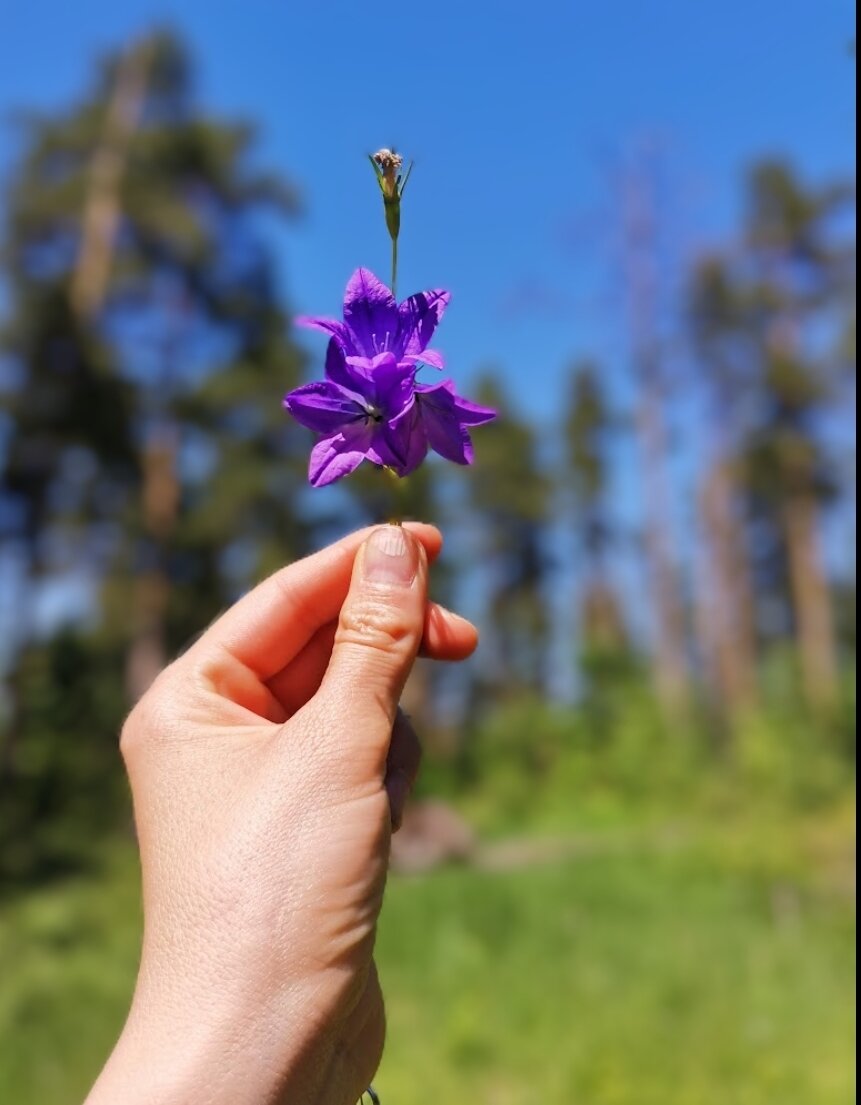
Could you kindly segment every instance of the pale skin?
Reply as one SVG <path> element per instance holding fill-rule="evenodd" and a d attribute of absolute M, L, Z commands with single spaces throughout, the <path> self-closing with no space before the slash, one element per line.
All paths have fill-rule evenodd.
<path fill-rule="evenodd" d="M 388 864 L 390 839 L 418 770 L 419 743 L 397 704 L 416 655 L 457 661 L 472 653 L 478 638 L 469 622 L 427 600 L 428 564 L 440 553 L 441 535 L 431 526 L 411 524 L 363 531 L 277 573 L 238 602 L 161 675 L 129 716 L 120 741 L 132 788 L 143 875 L 144 937 L 140 970 L 127 1024 L 86 1105 L 355 1105 L 380 1063 L 385 1030 L 383 1003 L 372 954 Z"/>

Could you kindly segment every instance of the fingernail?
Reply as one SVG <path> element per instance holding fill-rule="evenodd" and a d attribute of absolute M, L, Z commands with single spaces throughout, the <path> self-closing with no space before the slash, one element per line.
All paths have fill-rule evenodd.
<path fill-rule="evenodd" d="M 416 544 L 408 540 L 402 526 L 388 525 L 375 530 L 369 537 L 364 550 L 362 567 L 364 578 L 369 581 L 393 584 L 410 584 L 415 577 L 418 563 Z"/>

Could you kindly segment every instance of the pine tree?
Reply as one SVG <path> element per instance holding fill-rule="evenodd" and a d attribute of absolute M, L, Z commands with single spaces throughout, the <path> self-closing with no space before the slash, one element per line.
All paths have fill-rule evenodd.
<path fill-rule="evenodd" d="M 844 184 L 809 188 L 783 163 L 770 161 L 754 166 L 747 183 L 745 223 L 741 245 L 733 253 L 708 259 L 699 267 L 692 296 L 695 339 L 711 382 L 715 424 L 722 431 L 717 460 L 710 476 L 709 516 L 721 583 L 721 601 L 737 608 L 739 619 L 754 606 L 736 510 L 739 497 L 744 501 L 747 528 L 759 553 L 754 563 L 756 592 L 774 606 L 777 599 L 788 612 L 785 624 L 795 632 L 805 696 L 815 709 L 834 702 L 838 673 L 831 597 L 822 559 L 819 534 L 821 513 L 834 494 L 833 459 L 825 445 L 821 420 L 840 392 L 854 327 L 853 278 L 854 247 L 842 217 L 853 192 Z M 726 661 L 751 669 L 750 627 L 724 638 Z"/>
<path fill-rule="evenodd" d="M 550 506 L 551 484 L 540 463 L 535 433 L 528 422 L 518 417 L 498 379 L 488 374 L 481 378 L 476 389 L 477 401 L 500 411 L 498 420 L 481 430 L 481 462 L 467 472 L 471 505 L 482 532 L 484 562 L 490 583 L 489 614 L 496 661 L 492 680 L 496 689 L 515 690 L 519 689 L 542 690 L 546 685 L 549 618 L 544 590 L 550 567 L 544 548 Z"/>
<path fill-rule="evenodd" d="M 126 697 L 135 699 L 171 655 L 256 577 L 307 549 L 311 535 L 298 510 L 307 442 L 280 410 L 282 393 L 299 382 L 303 359 L 292 343 L 271 257 L 264 244 L 260 216 L 290 217 L 297 209 L 296 193 L 279 177 L 255 169 L 253 127 L 207 115 L 195 101 L 192 62 L 177 37 L 160 32 L 106 57 L 89 92 L 60 115 L 27 119 L 7 201 L 3 237 L 9 320 L 0 338 L 6 371 L 1 399 L 9 428 L 0 482 L 0 518 L 5 549 L 28 567 L 21 588 L 20 648 L 26 645 L 28 596 L 49 577 L 64 576 L 69 589 L 88 579 L 97 598 L 91 647 L 126 657 Z M 5 778 L 14 773 L 15 744 L 27 739 L 28 727 L 14 696 L 4 739 Z M 93 717 L 92 732 L 82 718 L 81 739 L 104 741 L 113 756 L 115 733 L 105 731 L 105 716 Z"/>
<path fill-rule="evenodd" d="M 803 685 L 812 706 L 830 706 L 837 692 L 837 661 L 831 599 L 820 548 L 819 516 L 832 488 L 828 457 L 819 437 L 817 421 L 831 394 L 843 319 L 841 307 L 850 251 L 836 221 L 852 196 L 849 188 L 841 184 L 818 188 L 806 187 L 786 164 L 767 161 L 755 167 L 749 180 L 746 231 L 747 261 L 756 294 L 755 318 L 761 346 L 763 415 L 747 442 L 747 470 L 751 490 L 776 511 L 784 538 Z"/>
<path fill-rule="evenodd" d="M 567 457 L 563 473 L 563 494 L 569 499 L 581 567 L 580 606 L 579 619 L 584 657 L 595 659 L 617 655 L 627 649 L 627 634 L 621 609 L 609 578 L 608 555 L 612 544 L 614 523 L 608 497 L 610 480 L 609 457 L 614 421 L 601 380 L 600 368 L 589 360 L 573 365 L 564 432 Z"/>
<path fill-rule="evenodd" d="M 694 353 L 699 376 L 705 381 L 707 398 L 706 464 L 700 491 L 700 555 L 703 562 L 698 597 L 699 628 L 703 659 L 716 702 L 731 716 L 743 711 L 757 696 L 757 634 L 753 577 L 748 546 L 740 452 L 748 415 L 748 405 L 737 400 L 755 391 L 756 354 L 748 329 L 749 295 L 737 286 L 720 256 L 704 258 L 693 273 L 689 304 Z"/>

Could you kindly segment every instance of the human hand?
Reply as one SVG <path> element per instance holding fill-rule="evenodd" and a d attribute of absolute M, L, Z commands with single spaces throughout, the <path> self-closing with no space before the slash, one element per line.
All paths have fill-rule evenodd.
<path fill-rule="evenodd" d="M 427 572 L 442 543 L 437 529 L 417 524 L 361 532 L 275 574 L 232 607 L 186 653 L 166 669 L 132 712 L 124 728 L 121 745 L 132 788 L 142 864 L 145 925 L 141 968 L 129 1018 L 116 1049 L 88 1099 L 89 1105 L 192 1105 L 354 1105 L 378 1066 L 384 1038 L 383 1004 L 372 955 L 388 862 L 390 837 L 418 768 L 418 741 L 396 705 L 418 650 L 438 659 L 463 659 L 478 640 L 471 624 L 427 600 Z"/>

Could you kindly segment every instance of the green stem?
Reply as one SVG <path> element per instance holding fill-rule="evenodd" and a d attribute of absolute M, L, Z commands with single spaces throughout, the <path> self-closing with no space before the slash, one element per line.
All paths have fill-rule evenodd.
<path fill-rule="evenodd" d="M 392 264 L 391 287 L 392 294 L 395 299 L 397 298 L 396 286 L 397 278 L 398 252 L 398 241 L 397 237 L 392 237 Z"/>
<path fill-rule="evenodd" d="M 390 489 L 389 501 L 390 505 L 390 511 L 386 521 L 393 525 L 402 525 L 406 505 L 406 479 L 399 477 L 393 469 L 385 466 L 383 472 L 389 481 Z"/>

